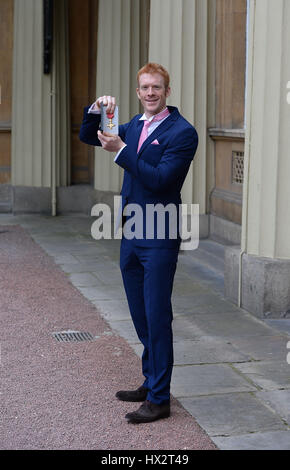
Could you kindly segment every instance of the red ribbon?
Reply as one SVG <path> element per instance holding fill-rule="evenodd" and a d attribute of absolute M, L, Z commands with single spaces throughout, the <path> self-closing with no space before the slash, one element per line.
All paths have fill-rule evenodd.
<path fill-rule="evenodd" d="M 114 113 L 107 113 L 108 120 L 109 119 L 113 119 L 114 117 Z"/>

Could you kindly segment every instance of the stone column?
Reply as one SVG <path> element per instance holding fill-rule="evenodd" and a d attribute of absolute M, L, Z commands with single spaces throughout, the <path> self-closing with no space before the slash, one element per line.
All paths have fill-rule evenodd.
<path fill-rule="evenodd" d="M 54 35 L 53 50 L 52 87 L 55 99 L 53 103 L 52 113 L 54 126 L 54 135 L 53 144 L 55 155 L 56 166 L 55 171 L 56 186 L 66 186 L 70 184 L 70 146 L 71 142 L 70 119 L 70 80 L 69 57 L 68 17 L 69 0 L 58 0 L 54 2 Z"/>
<path fill-rule="evenodd" d="M 289 156 L 290 140 L 290 108 L 287 98 L 287 87 L 290 77 L 290 4 L 288 0 L 251 0 L 250 4 L 249 19 L 247 92 L 246 117 L 245 166 L 245 179 L 243 195 L 242 240 L 241 256 L 233 249 L 228 250 L 226 256 L 226 294 L 236 301 L 238 294 L 238 279 L 237 268 L 240 257 L 240 271 L 239 281 L 241 306 L 260 316 L 285 316 L 290 307 L 290 213 L 289 209 L 290 195 L 289 177 L 290 173 L 290 160 Z"/>
<path fill-rule="evenodd" d="M 172 92 L 168 103 L 178 107 L 183 116 L 196 127 L 199 135 L 199 145 L 194 163 L 191 167 L 183 188 L 182 194 L 184 202 L 199 204 L 200 215 L 205 215 L 208 207 L 208 176 L 212 179 L 208 167 L 209 161 L 213 159 L 213 146 L 207 134 L 207 128 L 211 126 L 209 115 L 214 119 L 214 102 L 208 90 L 209 79 L 214 88 L 214 82 L 212 78 L 212 67 L 213 51 L 209 31 L 214 32 L 215 18 L 211 13 L 214 8 L 213 2 L 206 0 L 151 0 L 150 23 L 149 61 L 158 62 L 165 66 L 170 72 Z M 200 236 L 208 235 L 207 216 L 206 215 L 200 225 Z"/>
<path fill-rule="evenodd" d="M 42 8 L 43 2 L 36 0 L 14 0 L 14 30 L 13 95 L 12 144 L 12 184 L 18 186 L 50 187 L 51 177 L 51 163 L 50 159 L 51 153 L 50 104 L 51 76 L 43 74 L 43 12 Z"/>
<path fill-rule="evenodd" d="M 145 19 L 142 15 L 144 6 L 147 2 L 143 0 L 99 0 L 98 39 L 97 75 L 96 84 L 96 96 L 107 95 L 115 96 L 119 107 L 119 123 L 127 123 L 139 110 L 139 103 L 136 93 L 136 74 L 141 65 L 140 60 L 144 59 L 144 50 L 143 46 L 144 32 L 143 23 Z M 114 162 L 114 154 L 109 154 L 101 149 L 95 148 L 95 188 L 101 192 L 106 191 L 119 192 L 121 185 L 123 172 Z"/>
<path fill-rule="evenodd" d="M 68 124 L 69 120 L 67 75 L 68 71 L 67 50 L 67 23 L 66 18 L 67 0 L 59 0 L 55 5 L 52 72 L 48 74 L 43 74 L 43 2 L 38 0 L 14 0 L 14 38 L 13 61 L 13 106 L 12 129 L 12 183 L 14 187 L 14 212 L 37 211 L 51 212 L 51 189 L 53 185 L 67 184 L 68 180 L 67 162 L 69 153 Z"/>

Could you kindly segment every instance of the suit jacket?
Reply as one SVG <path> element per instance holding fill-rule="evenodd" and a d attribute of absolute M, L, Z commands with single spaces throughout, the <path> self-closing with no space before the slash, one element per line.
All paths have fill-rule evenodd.
<path fill-rule="evenodd" d="M 142 237 L 133 239 L 137 246 L 149 247 L 175 247 L 180 244 L 179 227 L 179 204 L 181 204 L 181 189 L 198 145 L 198 136 L 194 127 L 182 117 L 176 107 L 168 106 L 170 114 L 152 133 L 144 142 L 137 154 L 137 148 L 144 121 L 140 120 L 141 114 L 135 116 L 130 122 L 119 126 L 119 136 L 127 144 L 115 162 L 125 170 L 121 193 L 123 201 L 123 208 L 126 204 L 137 203 L 143 210 L 143 228 Z M 154 227 L 152 232 L 152 227 L 148 228 L 148 216 L 146 220 L 146 208 L 150 205 L 162 204 L 164 206 L 170 204 L 177 209 L 177 218 L 176 227 L 177 237 L 172 239 L 172 231 L 170 235 L 170 223 L 175 223 L 173 218 L 166 216 L 164 239 L 160 239 L 157 230 L 157 223 Z M 79 136 L 80 140 L 88 144 L 101 146 L 97 133 L 100 121 L 100 115 L 88 113 L 89 106 L 84 109 L 84 116 Z M 157 218 L 155 213 L 155 222 Z"/>

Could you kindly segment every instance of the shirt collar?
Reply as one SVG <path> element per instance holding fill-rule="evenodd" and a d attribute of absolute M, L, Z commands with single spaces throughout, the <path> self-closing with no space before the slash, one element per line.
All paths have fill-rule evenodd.
<path fill-rule="evenodd" d="M 153 118 L 159 115 L 164 112 L 165 109 L 167 109 L 167 107 L 164 109 L 159 113 L 155 115 L 154 115 L 149 118 L 146 117 L 145 113 L 141 116 L 139 120 L 148 120 L 150 123 L 153 119 Z"/>

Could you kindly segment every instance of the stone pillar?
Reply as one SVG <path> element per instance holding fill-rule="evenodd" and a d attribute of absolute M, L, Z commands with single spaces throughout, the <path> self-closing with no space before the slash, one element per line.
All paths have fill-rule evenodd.
<path fill-rule="evenodd" d="M 241 306 L 259 316 L 285 316 L 290 308 L 290 214 L 289 208 L 290 194 L 289 176 L 290 172 L 289 150 L 290 146 L 290 108 L 287 98 L 287 87 L 290 77 L 290 4 L 288 0 L 251 0 L 250 4 L 249 19 L 247 92 L 246 117 L 245 166 L 245 179 L 243 195 L 243 207 L 241 256 L 233 249 L 229 249 L 226 254 L 226 276 L 225 280 L 226 294 L 236 301 L 238 293 L 237 282 L 238 261 L 241 257 L 240 273 L 240 296 Z"/>
<path fill-rule="evenodd" d="M 52 112 L 54 128 L 53 148 L 55 153 L 55 178 L 57 186 L 68 186 L 70 183 L 70 147 L 71 143 L 70 120 L 70 80 L 69 57 L 68 17 L 68 12 L 69 0 L 58 0 L 54 2 L 54 35 L 53 48 L 52 87 L 54 94 L 54 98 Z"/>
<path fill-rule="evenodd" d="M 145 19 L 143 14 L 144 6 L 148 2 L 143 0 L 99 0 L 98 37 L 98 46 L 96 92 L 97 97 L 105 94 L 115 96 L 119 107 L 119 123 L 127 123 L 139 110 L 139 103 L 136 93 L 136 74 L 141 65 L 140 61 L 144 59 L 144 23 Z M 123 171 L 114 162 L 114 154 L 110 155 L 99 148 L 95 148 L 95 188 L 100 191 L 120 192 Z"/>
<path fill-rule="evenodd" d="M 207 128 L 210 127 L 209 114 L 214 120 L 214 102 L 208 91 L 208 84 L 210 79 L 213 87 L 212 76 L 212 59 L 213 52 L 210 41 L 209 28 L 214 32 L 215 18 L 211 13 L 214 8 L 213 2 L 206 0 L 151 0 L 150 23 L 149 61 L 158 62 L 165 66 L 170 72 L 172 92 L 169 98 L 168 103 L 178 107 L 183 116 L 196 127 L 199 135 L 199 145 L 194 163 L 191 167 L 182 191 L 183 202 L 199 204 L 200 215 L 206 214 L 208 206 L 208 176 L 212 179 L 208 167 L 209 162 L 213 157 L 213 146 L 207 134 Z M 200 225 L 201 229 L 201 236 L 206 236 L 208 232 L 207 216 Z"/>
<path fill-rule="evenodd" d="M 51 75 L 43 75 L 43 2 L 36 0 L 14 0 L 14 52 L 13 63 L 13 106 L 12 129 L 12 184 L 18 186 L 50 187 L 51 178 L 51 135 L 50 122 L 51 116 L 50 103 Z"/>
<path fill-rule="evenodd" d="M 14 212 L 34 211 L 39 212 L 50 212 L 52 203 L 51 198 L 51 188 L 56 185 L 68 183 L 68 168 L 67 164 L 69 152 L 68 124 L 69 120 L 68 101 L 68 83 L 67 76 L 68 72 L 67 49 L 67 0 L 58 0 L 55 4 L 52 72 L 47 75 L 43 73 L 43 2 L 38 0 L 14 0 L 14 37 L 13 60 L 13 106 L 12 129 L 12 183 L 14 187 Z"/>

